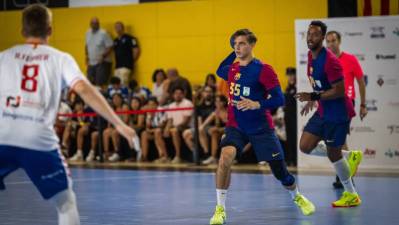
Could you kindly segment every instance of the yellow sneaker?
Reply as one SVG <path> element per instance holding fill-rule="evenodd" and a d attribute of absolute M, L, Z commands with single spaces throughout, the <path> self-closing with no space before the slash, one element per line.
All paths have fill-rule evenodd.
<path fill-rule="evenodd" d="M 349 165 L 350 171 L 350 177 L 351 177 L 355 176 L 359 165 L 361 162 L 363 157 L 363 153 L 360 151 L 351 151 L 349 154 L 348 160 L 347 160 Z"/>
<path fill-rule="evenodd" d="M 361 204 L 361 200 L 359 195 L 356 193 L 352 193 L 344 191 L 340 199 L 332 203 L 332 206 L 335 207 L 355 207 Z"/>
<path fill-rule="evenodd" d="M 213 216 L 210 220 L 210 225 L 222 225 L 226 223 L 226 214 L 224 209 L 223 206 L 219 205 L 217 205 Z"/>
<path fill-rule="evenodd" d="M 307 216 L 313 214 L 315 211 L 315 207 L 311 201 L 310 201 L 304 196 L 298 193 L 294 200 L 294 202 L 301 210 L 303 214 Z"/>

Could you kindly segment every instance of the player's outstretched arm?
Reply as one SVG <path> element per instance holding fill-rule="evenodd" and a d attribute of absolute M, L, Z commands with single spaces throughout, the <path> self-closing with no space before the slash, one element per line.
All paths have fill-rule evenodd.
<path fill-rule="evenodd" d="M 217 73 L 218 76 L 227 81 L 228 79 L 228 74 L 230 67 L 233 63 L 236 58 L 236 55 L 234 51 L 226 58 L 225 58 L 219 66 L 216 73 Z"/>
<path fill-rule="evenodd" d="M 308 93 L 306 92 L 301 92 L 296 94 L 295 96 L 298 100 L 302 102 L 307 101 L 316 101 L 321 99 L 322 100 L 329 100 L 334 99 L 341 98 L 345 96 L 345 91 L 344 82 L 345 81 L 341 80 L 337 82 L 333 84 L 332 83 L 332 88 L 326 91 L 321 93 L 317 92 Z"/>
<path fill-rule="evenodd" d="M 118 132 L 128 140 L 130 146 L 133 147 L 133 139 L 136 135 L 135 131 L 124 123 L 115 113 L 108 103 L 97 89 L 93 86 L 87 81 L 87 80 L 83 79 L 76 82 L 76 84 L 72 87 L 75 92 L 92 108 L 109 122 L 114 125 Z"/>

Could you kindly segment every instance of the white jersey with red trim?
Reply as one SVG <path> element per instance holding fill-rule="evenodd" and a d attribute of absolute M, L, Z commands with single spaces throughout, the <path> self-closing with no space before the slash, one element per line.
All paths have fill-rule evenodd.
<path fill-rule="evenodd" d="M 61 90 L 67 86 L 71 87 L 79 80 L 85 79 L 76 62 L 71 55 L 67 54 L 47 45 L 25 44 L 15 46 L 0 53 L 0 145 L 7 145 L 42 151 L 50 151 L 58 148 L 59 141 L 54 129 L 54 125 L 60 101 Z"/>

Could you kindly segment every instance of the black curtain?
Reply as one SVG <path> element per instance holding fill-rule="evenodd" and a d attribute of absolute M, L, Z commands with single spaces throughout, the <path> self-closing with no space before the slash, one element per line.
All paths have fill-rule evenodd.
<path fill-rule="evenodd" d="M 0 0 L 0 11 L 12 10 L 16 10 L 25 8 L 27 5 L 35 3 L 41 3 L 45 5 L 50 8 L 59 7 L 68 7 L 69 5 L 69 0 Z"/>
<path fill-rule="evenodd" d="M 328 17 L 356 17 L 357 15 L 357 0 L 328 0 Z"/>

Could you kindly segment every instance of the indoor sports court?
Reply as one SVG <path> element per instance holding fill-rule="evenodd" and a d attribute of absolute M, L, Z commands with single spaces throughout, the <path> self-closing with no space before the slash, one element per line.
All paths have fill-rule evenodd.
<path fill-rule="evenodd" d="M 111 0 L 0 0 L 0 178 L 0 225 L 134 225 L 142 224 L 167 225 L 234 224 L 319 225 L 396 224 L 399 219 L 395 205 L 399 182 L 399 66 L 399 0 Z"/>

